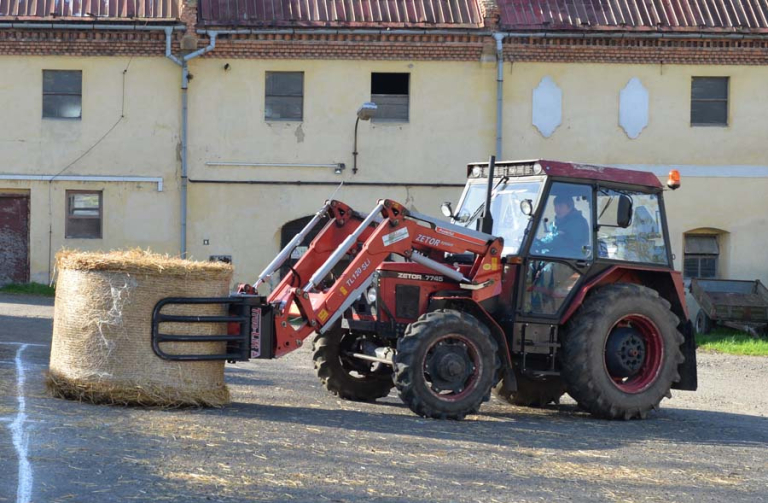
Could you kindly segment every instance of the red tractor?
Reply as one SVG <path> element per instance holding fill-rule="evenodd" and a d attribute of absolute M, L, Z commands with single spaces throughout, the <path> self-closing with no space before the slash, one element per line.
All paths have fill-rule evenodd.
<path fill-rule="evenodd" d="M 543 160 L 495 162 L 469 164 L 468 182 L 455 210 L 446 202 L 442 211 L 451 223 L 411 211 L 396 202 L 382 199 L 367 216 L 331 199 L 264 270 L 254 285 L 241 285 L 237 294 L 225 299 L 164 298 L 153 313 L 153 346 L 160 357 L 175 360 L 276 358 L 301 346 L 304 339 L 314 334 L 313 356 L 317 373 L 326 388 L 344 399 L 372 401 L 388 395 L 394 386 L 411 410 L 424 417 L 459 419 L 476 412 L 495 386 L 499 395 L 518 405 L 541 406 L 557 401 L 566 392 L 595 416 L 613 419 L 644 418 L 672 389 L 695 390 L 697 385 L 694 335 L 685 304 L 682 276 L 674 270 L 663 199 L 663 187 L 654 174 L 614 168 Z M 196 338 L 161 333 L 162 322 L 229 322 L 229 334 Z M 226 341 L 227 351 L 219 355 L 182 355 L 163 352 L 165 341 Z M 184 317 L 162 314 L 166 304 L 219 303 L 227 305 L 229 315 L 216 317 Z M 289 267 L 268 297 L 258 296 L 256 290 L 289 261 L 292 251 L 313 233 L 324 218 L 328 220 L 299 261 Z M 670 188 L 679 187 L 679 178 L 670 178 Z"/>

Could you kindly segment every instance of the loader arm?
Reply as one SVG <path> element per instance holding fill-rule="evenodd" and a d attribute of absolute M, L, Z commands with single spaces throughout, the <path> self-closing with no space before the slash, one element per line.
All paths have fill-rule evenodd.
<path fill-rule="evenodd" d="M 303 340 L 314 332 L 323 333 L 335 324 L 352 304 L 370 285 L 374 272 L 393 253 L 427 267 L 454 280 L 478 302 L 499 294 L 501 290 L 501 270 L 500 253 L 503 248 L 502 240 L 493 236 L 443 222 L 408 210 L 393 200 L 380 200 L 372 212 L 365 219 L 358 216 L 342 221 L 331 222 L 317 237 L 300 261 L 269 298 L 269 303 L 275 307 L 275 356 L 280 356 L 300 346 Z M 469 274 L 465 275 L 440 261 L 445 253 L 471 253 L 476 257 Z M 325 278 L 346 254 L 352 257 L 350 263 L 328 289 L 322 288 Z M 291 319 L 291 303 L 298 308 L 300 320 Z M 307 282 L 302 286 L 294 286 L 298 277 Z M 358 225 L 351 233 L 347 234 L 354 223 Z M 311 271 L 312 275 L 308 280 L 304 277 Z"/>

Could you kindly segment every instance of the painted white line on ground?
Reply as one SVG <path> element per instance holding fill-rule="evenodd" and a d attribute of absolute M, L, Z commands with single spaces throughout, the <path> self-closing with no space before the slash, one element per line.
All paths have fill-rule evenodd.
<path fill-rule="evenodd" d="M 29 437 L 28 433 L 24 431 L 24 425 L 27 420 L 26 409 L 26 402 L 24 394 L 24 388 L 25 378 L 24 367 L 22 363 L 22 354 L 28 345 L 23 343 L 17 351 L 15 359 L 17 375 L 17 391 L 18 409 L 15 418 L 8 426 L 12 434 L 13 445 L 17 453 L 18 461 L 18 483 L 16 503 L 29 503 L 31 499 L 32 482 L 33 478 L 31 466 L 28 459 L 28 453 Z"/>
<path fill-rule="evenodd" d="M 10 342 L 0 341 L 0 345 L 13 345 L 24 346 L 43 347 L 47 347 L 46 345 L 42 344 L 37 344 L 21 342 Z"/>

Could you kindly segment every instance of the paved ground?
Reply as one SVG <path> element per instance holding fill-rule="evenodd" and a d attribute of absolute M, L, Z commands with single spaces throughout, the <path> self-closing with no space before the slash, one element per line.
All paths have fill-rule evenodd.
<path fill-rule="evenodd" d="M 59 502 L 176 501 L 180 502 L 301 501 L 449 502 L 586 501 L 767 501 L 768 491 L 768 358 L 747 358 L 700 354 L 700 391 L 680 392 L 649 420 L 626 422 L 598 421 L 578 411 L 570 400 L 558 407 L 540 410 L 511 407 L 494 399 L 478 415 L 461 422 L 425 420 L 414 416 L 393 394 L 378 404 L 362 404 L 339 401 L 322 390 L 314 375 L 307 349 L 280 359 L 227 367 L 227 378 L 235 402 L 225 409 L 170 411 L 85 405 L 47 397 L 43 385 L 50 343 L 52 307 L 50 301 L 0 295 L 0 502 Z"/>

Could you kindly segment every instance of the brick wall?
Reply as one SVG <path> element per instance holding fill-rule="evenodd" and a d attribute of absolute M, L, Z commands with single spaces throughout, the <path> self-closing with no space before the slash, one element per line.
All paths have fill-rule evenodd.
<path fill-rule="evenodd" d="M 768 65 L 768 39 L 723 40 L 711 39 L 641 39 L 591 38 L 587 39 L 551 38 L 517 38 L 505 40 L 504 53 L 506 60 L 532 62 L 573 62 L 651 64 L 761 65 Z"/>
<path fill-rule="evenodd" d="M 371 60 L 423 60 L 480 61 L 483 55 L 483 47 L 491 41 L 490 37 L 470 35 L 433 35 L 343 34 L 279 34 L 221 35 L 217 40 L 217 49 L 205 57 L 222 58 L 287 59 Z M 504 45 L 505 60 L 514 61 L 539 62 L 577 62 L 659 64 L 768 65 L 768 39 L 717 40 L 710 39 L 552 38 L 532 38 L 506 38 Z M 0 55 L 125 56 L 165 56 L 165 34 L 161 32 L 140 32 L 0 29 Z M 180 40 L 185 33 L 175 32 L 173 54 L 178 54 Z M 182 15 L 190 21 L 196 17 L 196 11 L 189 6 Z M 201 44 L 207 44 L 207 37 L 201 35 Z"/>

